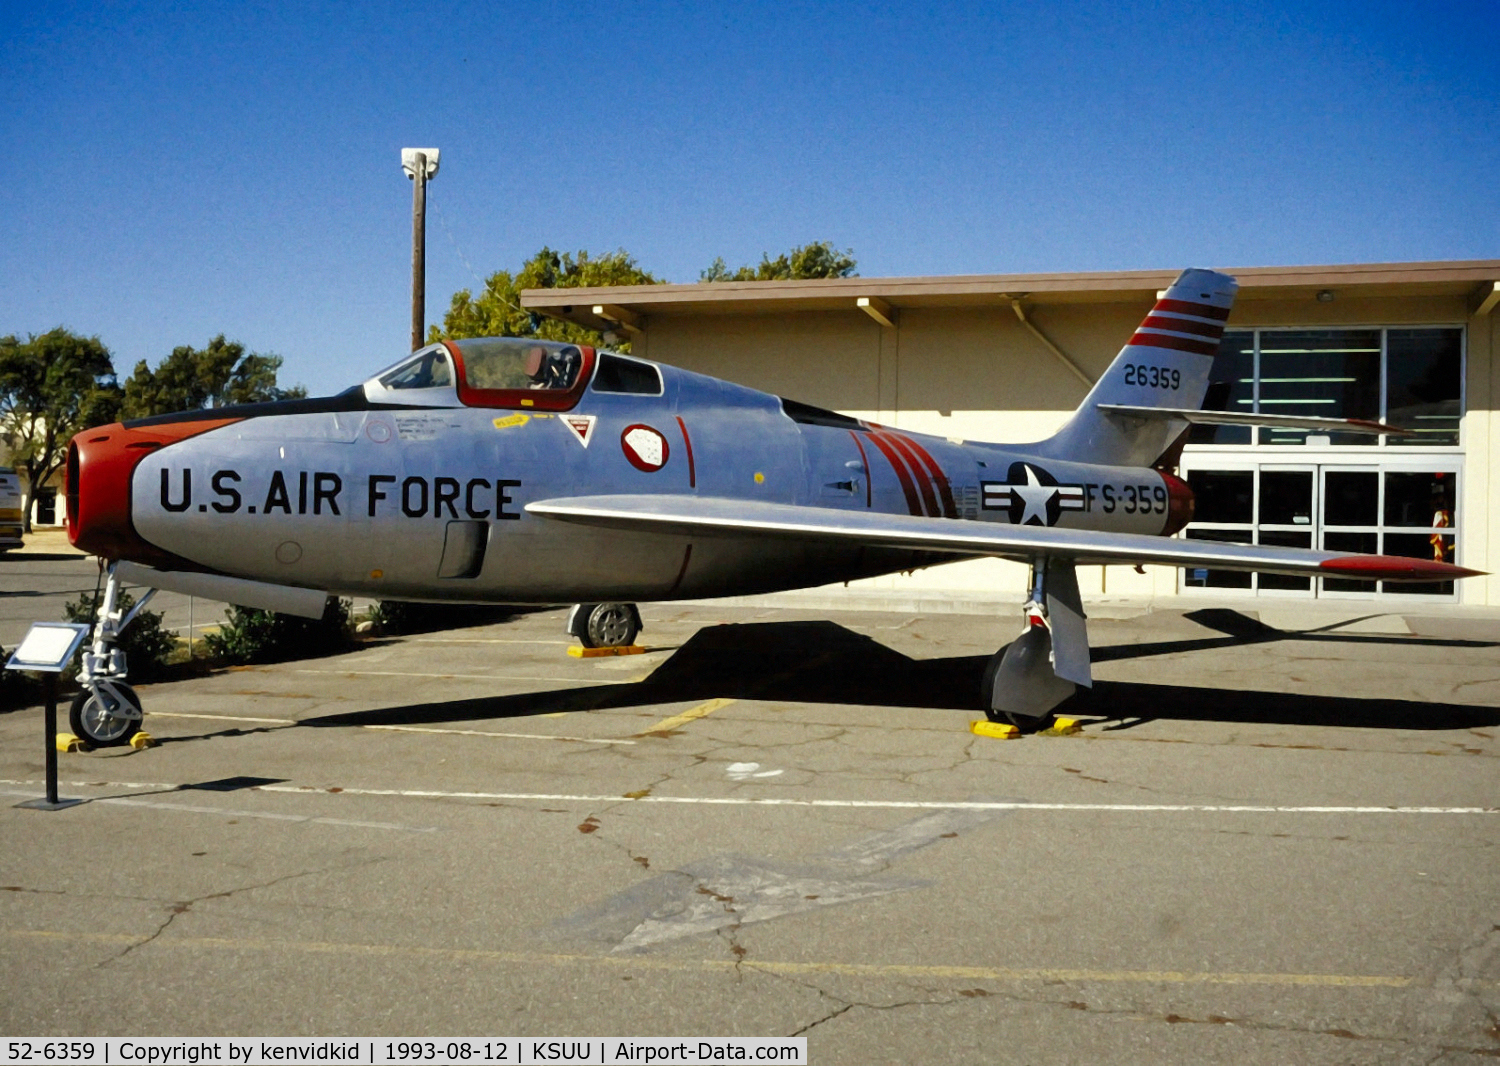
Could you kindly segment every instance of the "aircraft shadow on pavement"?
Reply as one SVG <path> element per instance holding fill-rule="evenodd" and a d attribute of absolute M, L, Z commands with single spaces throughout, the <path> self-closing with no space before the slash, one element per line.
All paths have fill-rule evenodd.
<path fill-rule="evenodd" d="M 915 660 L 830 621 L 802 621 L 711 626 L 698 631 L 643 681 L 442 702 L 428 702 L 302 720 L 301 725 L 315 727 L 434 724 L 731 698 L 787 702 L 981 711 L 980 689 L 988 655 Z M 1061 706 L 1058 711 L 1115 720 L 1168 719 L 1298 725 L 1335 725 L 1374 728 L 1436 730 L 1500 726 L 1500 710 L 1492 707 L 1101 681 Z M 1095 649 L 1097 661 L 1220 647 L 1276 639 L 1308 639 L 1308 635 L 1262 628 L 1241 636 Z M 1316 639 L 1413 641 L 1365 634 L 1323 634 Z M 1484 644 L 1478 642 L 1422 641 L 1426 643 Z"/>

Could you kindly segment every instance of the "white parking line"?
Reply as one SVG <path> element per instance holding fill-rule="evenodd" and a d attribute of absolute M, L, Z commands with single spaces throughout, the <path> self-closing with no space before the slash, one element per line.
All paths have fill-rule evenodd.
<path fill-rule="evenodd" d="M 1489 815 L 1500 814 L 1500 807 L 1371 806 L 1217 805 L 1129 804 L 1098 804 L 1007 801 L 921 801 L 809 799 L 733 797 L 695 797 L 479 792 L 349 788 L 325 789 L 314 786 L 264 785 L 259 790 L 281 792 L 310 792 L 333 791 L 341 795 L 356 795 L 550 802 L 614 803 L 619 802 L 729 806 L 760 806 L 889 809 L 1155 813 L 1229 813 L 1326 814 L 1449 814 Z"/>
<path fill-rule="evenodd" d="M 1253 814 L 1395 815 L 1500 815 L 1500 806 L 1416 806 L 1228 805 L 1060 803 L 1017 801 L 941 801 L 863 800 L 634 795 L 612 794 L 559 794 L 364 788 L 281 784 L 252 785 L 254 791 L 305 794 L 313 793 L 346 796 L 383 796 L 548 802 L 670 804 L 763 807 L 795 807 L 918 810 L 988 810 L 992 811 Z M 183 785 L 144 782 L 74 781 L 60 783 L 66 787 L 178 789 Z M 0 778 L 0 784 L 41 786 L 41 781 Z M 4 789 L 0 794 L 23 795 Z"/>
<path fill-rule="evenodd" d="M 181 718 L 249 722 L 287 726 L 299 724 L 293 719 L 201 714 L 178 712 L 168 712 L 150 711 L 144 712 L 147 717 Z"/>
<path fill-rule="evenodd" d="M 418 827 L 389 823 L 362 821 L 195 805 L 169 803 L 129 798 L 110 797 L 88 800 L 89 803 L 144 808 L 158 810 L 205 814 L 236 818 L 244 818 L 359 828 L 367 828 L 411 832 L 436 832 L 436 827 Z M 34 798 L 32 793 L 5 789 L 0 794 Z"/>

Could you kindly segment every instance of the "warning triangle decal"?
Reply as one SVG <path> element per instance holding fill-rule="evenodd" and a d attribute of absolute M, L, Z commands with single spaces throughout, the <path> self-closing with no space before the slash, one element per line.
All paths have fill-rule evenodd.
<path fill-rule="evenodd" d="M 561 416 L 561 420 L 586 449 L 589 445 L 592 433 L 597 420 L 597 416 L 591 415 L 573 415 L 565 414 Z"/>

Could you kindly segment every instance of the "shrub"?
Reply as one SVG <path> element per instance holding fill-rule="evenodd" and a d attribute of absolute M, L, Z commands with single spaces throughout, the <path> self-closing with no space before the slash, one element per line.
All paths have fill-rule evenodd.
<path fill-rule="evenodd" d="M 168 658 L 176 646 L 176 636 L 162 627 L 162 613 L 143 609 L 123 632 L 115 646 L 126 653 L 128 671 L 132 680 L 150 680 L 164 675 Z M 66 621 L 93 625 L 103 592 L 84 592 L 77 601 L 68 601 L 64 607 Z M 127 616 L 137 600 L 128 592 L 121 590 L 116 597 L 116 609 Z M 73 677 L 81 663 L 81 654 L 68 675 Z"/>
<path fill-rule="evenodd" d="M 227 622 L 218 632 L 205 635 L 204 640 L 212 656 L 227 663 L 241 664 L 320 656 L 342 650 L 348 645 L 350 633 L 349 601 L 331 597 L 327 600 L 322 618 L 315 620 L 257 609 L 233 606 L 226 613 Z"/>

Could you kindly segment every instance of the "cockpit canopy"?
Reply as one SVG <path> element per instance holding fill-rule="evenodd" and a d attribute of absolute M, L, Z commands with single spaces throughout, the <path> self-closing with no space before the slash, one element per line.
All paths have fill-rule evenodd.
<path fill-rule="evenodd" d="M 366 396 L 370 401 L 422 406 L 456 406 L 566 410 L 576 405 L 596 359 L 593 348 L 560 342 L 510 338 L 472 338 L 439 342 L 421 349 L 363 384 Z"/>

